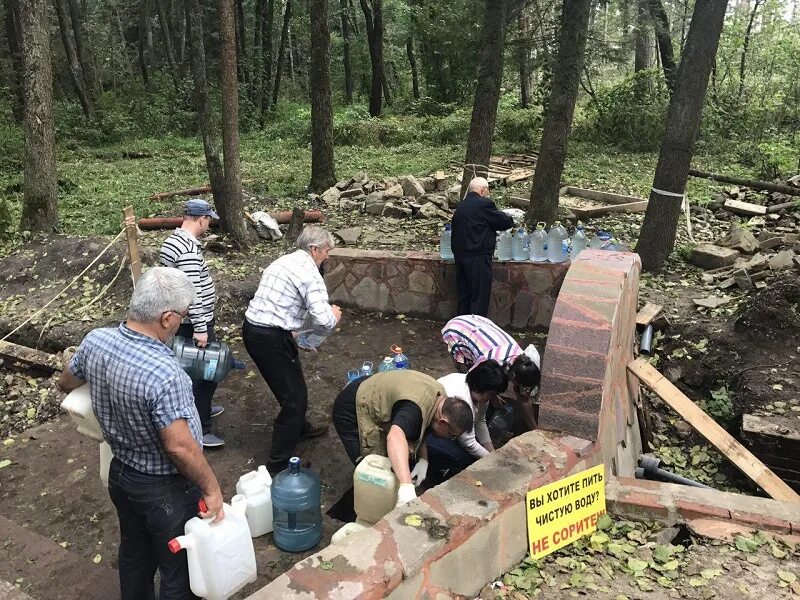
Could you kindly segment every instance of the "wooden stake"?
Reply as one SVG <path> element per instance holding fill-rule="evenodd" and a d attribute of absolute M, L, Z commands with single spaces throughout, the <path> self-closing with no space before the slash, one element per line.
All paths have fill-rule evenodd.
<path fill-rule="evenodd" d="M 636 321 L 637 326 L 645 327 L 651 323 L 663 310 L 662 306 L 648 302 L 637 314 Z"/>
<path fill-rule="evenodd" d="M 744 473 L 774 499 L 790 502 L 800 502 L 800 496 L 763 463 L 743 446 L 643 358 L 639 358 L 628 364 L 627 369 L 689 423 L 693 428 L 718 449 Z"/>
<path fill-rule="evenodd" d="M 133 283 L 134 287 L 142 274 L 142 265 L 140 260 L 138 240 L 138 232 L 132 205 L 124 208 L 124 221 L 129 252 L 130 265 Z"/>

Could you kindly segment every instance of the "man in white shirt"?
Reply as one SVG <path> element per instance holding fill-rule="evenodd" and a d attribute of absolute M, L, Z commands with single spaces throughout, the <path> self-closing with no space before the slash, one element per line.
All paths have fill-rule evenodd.
<path fill-rule="evenodd" d="M 504 369 L 494 360 L 490 359 L 479 364 L 467 374 L 455 373 L 443 377 L 436 380 L 443 386 L 448 397 L 455 397 L 464 400 L 472 409 L 474 417 L 474 427 L 462 433 L 457 439 L 437 438 L 429 435 L 426 440 L 428 450 L 429 472 L 428 483 L 435 485 L 451 477 L 490 452 L 494 450 L 486 421 L 486 413 L 489 403 L 496 403 L 499 394 L 504 392 L 508 385 L 508 377 Z"/>
<path fill-rule="evenodd" d="M 308 395 L 297 346 L 293 333 L 301 328 L 307 315 L 311 315 L 316 326 L 329 330 L 333 329 L 342 318 L 341 308 L 329 303 L 327 290 L 320 269 L 334 243 L 333 236 L 323 228 L 316 226 L 306 226 L 295 242 L 298 249 L 277 259 L 264 270 L 257 290 L 247 309 L 243 326 L 243 338 L 245 347 L 280 405 L 280 410 L 274 422 L 270 454 L 266 466 L 273 476 L 286 468 L 290 457 L 294 455 L 297 443 L 304 439 L 324 434 L 328 425 L 313 426 L 306 419 Z"/>

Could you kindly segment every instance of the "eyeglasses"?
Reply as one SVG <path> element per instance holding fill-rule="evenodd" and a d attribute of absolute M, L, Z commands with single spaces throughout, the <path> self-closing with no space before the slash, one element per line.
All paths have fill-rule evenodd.
<path fill-rule="evenodd" d="M 181 319 L 182 320 L 187 317 L 188 313 L 188 308 L 186 311 L 182 313 L 177 311 L 172 310 L 164 311 L 167 313 L 173 313 L 179 315 Z"/>

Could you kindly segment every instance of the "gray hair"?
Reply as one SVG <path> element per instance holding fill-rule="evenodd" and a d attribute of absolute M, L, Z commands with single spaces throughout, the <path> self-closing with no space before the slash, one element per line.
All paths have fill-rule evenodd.
<path fill-rule="evenodd" d="M 473 191 L 477 191 L 483 188 L 488 188 L 489 186 L 487 179 L 483 177 L 475 177 L 470 181 L 468 190 L 471 192 Z"/>
<path fill-rule="evenodd" d="M 312 246 L 322 249 L 326 247 L 330 249 L 334 248 L 335 242 L 333 235 L 328 231 L 321 227 L 313 225 L 307 225 L 299 235 L 296 241 L 296 247 L 302 250 L 309 251 Z"/>
<path fill-rule="evenodd" d="M 196 292 L 194 286 L 185 273 L 175 268 L 167 267 L 152 267 L 141 276 L 136 285 L 130 300 L 128 318 L 133 321 L 143 323 L 150 323 L 159 319 L 164 312 L 173 311 L 179 313 L 185 312 L 196 299 Z"/>

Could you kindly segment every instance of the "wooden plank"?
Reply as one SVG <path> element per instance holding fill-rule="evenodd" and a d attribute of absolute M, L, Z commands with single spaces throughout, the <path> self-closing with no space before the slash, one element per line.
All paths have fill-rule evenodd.
<path fill-rule="evenodd" d="M 632 213 L 645 212 L 648 204 L 647 200 L 622 204 L 611 204 L 603 206 L 582 208 L 583 207 L 569 207 L 572 212 L 579 218 L 585 218 L 605 215 L 612 213 Z"/>
<path fill-rule="evenodd" d="M 706 439 L 718 449 L 744 473 L 774 499 L 800 503 L 800 496 L 756 457 L 739 443 L 726 431 L 644 359 L 640 357 L 627 365 L 628 370 L 672 408 Z"/>
<path fill-rule="evenodd" d="M 575 187 L 567 185 L 566 192 L 569 195 L 609 204 L 626 204 L 640 202 L 647 202 L 642 198 L 601 191 Z"/>
<path fill-rule="evenodd" d="M 19 362 L 51 372 L 56 371 L 60 371 L 62 367 L 60 359 L 57 356 L 38 350 L 19 345 L 6 341 L 0 341 L 0 356 L 13 361 Z"/>
<path fill-rule="evenodd" d="M 133 207 L 130 205 L 123 209 L 126 236 L 128 245 L 130 265 L 134 287 L 142 274 L 142 265 L 139 254 L 138 233 Z"/>
<path fill-rule="evenodd" d="M 637 314 L 636 319 L 636 323 L 638 326 L 645 327 L 651 323 L 658 315 L 663 310 L 662 306 L 648 302 Z"/>
<path fill-rule="evenodd" d="M 768 209 L 764 206 L 732 199 L 727 199 L 724 204 L 724 207 L 732 212 L 743 215 L 750 216 L 766 215 Z"/>

